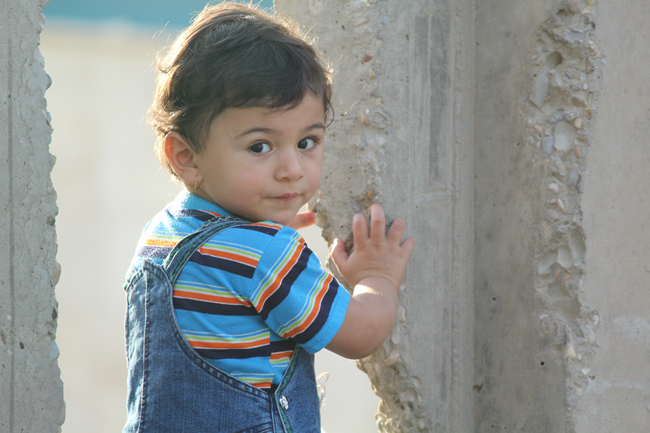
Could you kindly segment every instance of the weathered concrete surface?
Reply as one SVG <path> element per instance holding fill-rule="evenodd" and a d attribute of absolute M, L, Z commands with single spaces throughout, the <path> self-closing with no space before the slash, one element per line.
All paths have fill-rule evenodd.
<path fill-rule="evenodd" d="M 475 351 L 475 431 L 500 430 L 546 432 L 573 431 L 573 413 L 576 396 L 576 369 L 570 368 L 579 345 L 586 353 L 594 347 L 584 337 L 594 312 L 578 297 L 584 274 L 584 239 L 580 203 L 580 179 L 585 169 L 597 97 L 594 92 L 600 85 L 600 58 L 593 42 L 594 13 L 587 3 L 539 2 L 482 2 L 477 8 L 477 58 L 476 186 L 476 232 Z"/>
<path fill-rule="evenodd" d="M 580 297 L 599 313 L 600 323 L 594 327 L 597 349 L 590 365 L 584 367 L 585 382 L 581 386 L 583 394 L 577 406 L 577 431 L 582 433 L 619 431 L 634 432 L 648 431 L 650 424 L 650 147 L 650 71 L 641 60 L 650 58 L 650 24 L 647 2 L 599 0 L 598 5 L 598 25 L 596 32 L 599 46 L 607 61 L 604 67 L 602 91 L 588 166 L 584 181 L 583 209 L 586 239 L 586 276 Z"/>
<path fill-rule="evenodd" d="M 336 117 L 330 131 L 318 221 L 328 239 L 349 237 L 351 216 L 376 200 L 385 206 L 389 216 L 403 215 L 417 244 L 400 297 L 399 322 L 383 350 L 358 364 L 369 376 L 382 402 L 378 416 L 380 431 L 486 432 L 491 431 L 552 432 L 645 431 L 650 422 L 650 300 L 649 235 L 650 152 L 644 144 L 649 128 L 648 71 L 639 61 L 648 57 L 649 14 L 641 4 L 605 0 L 467 1 L 317 1 L 276 0 L 276 9 L 293 16 L 310 31 L 334 67 Z"/>
<path fill-rule="evenodd" d="M 321 197 L 317 206 L 326 239 L 348 238 L 352 216 L 375 202 L 383 203 L 389 219 L 399 215 L 406 219 L 408 235 L 415 237 L 417 244 L 400 297 L 398 320 L 392 336 L 376 354 L 360 362 L 358 366 L 368 373 L 376 391 L 382 399 L 378 421 L 380 431 L 472 431 L 472 363 L 473 198 L 473 101 L 474 9 L 471 1 L 388 1 L 317 1 L 275 0 L 276 11 L 293 16 L 319 39 L 318 46 L 333 65 L 335 120 L 329 130 Z"/>
<path fill-rule="evenodd" d="M 44 71 L 43 59 L 38 50 L 39 34 L 44 23 L 42 8 L 46 2 L 41 0 L 4 0 L 0 5 L 0 347 L 0 432 L 58 432 L 64 419 L 63 391 L 57 363 L 58 351 L 55 341 L 57 310 L 54 289 L 60 271 L 56 264 L 55 217 L 57 213 L 55 194 L 50 181 L 50 171 L 54 161 L 48 150 L 51 132 L 44 94 L 51 81 Z"/>

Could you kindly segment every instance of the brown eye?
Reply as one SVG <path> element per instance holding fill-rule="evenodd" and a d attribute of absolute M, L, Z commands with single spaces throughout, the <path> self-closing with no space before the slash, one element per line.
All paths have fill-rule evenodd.
<path fill-rule="evenodd" d="M 260 154 L 269 152 L 271 149 L 269 144 L 264 142 L 257 142 L 259 143 L 255 143 L 247 149 L 253 153 L 255 153 Z"/>
<path fill-rule="evenodd" d="M 301 140 L 298 144 L 298 148 L 302 150 L 308 150 L 314 147 L 316 143 L 314 139 L 312 138 L 306 138 Z"/>

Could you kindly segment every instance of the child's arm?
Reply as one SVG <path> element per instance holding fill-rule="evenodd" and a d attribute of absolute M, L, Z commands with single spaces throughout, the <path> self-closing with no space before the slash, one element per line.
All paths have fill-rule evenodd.
<path fill-rule="evenodd" d="M 401 242 L 406 223 L 400 218 L 395 219 L 386 236 L 384 211 L 380 205 L 376 204 L 370 207 L 370 233 L 365 216 L 358 214 L 354 216 L 352 228 L 354 240 L 354 252 L 349 256 L 342 241 L 337 240 L 332 253 L 332 257 L 340 273 L 354 290 L 343 324 L 331 342 L 327 345 L 328 349 L 346 358 L 357 359 L 369 356 L 385 341 L 392 331 L 396 316 L 398 293 L 409 257 L 416 243 L 411 237 Z"/>

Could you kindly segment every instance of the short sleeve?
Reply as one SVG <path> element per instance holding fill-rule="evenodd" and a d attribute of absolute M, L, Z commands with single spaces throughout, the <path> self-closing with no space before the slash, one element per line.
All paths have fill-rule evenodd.
<path fill-rule="evenodd" d="M 261 317 L 274 332 L 285 339 L 291 339 L 309 352 L 314 353 L 324 348 L 337 333 L 343 322 L 351 296 L 338 282 L 335 277 L 321 268 L 319 259 L 307 246 L 303 238 L 293 228 L 285 227 L 277 232 L 261 256 L 250 286 L 249 299 Z"/>

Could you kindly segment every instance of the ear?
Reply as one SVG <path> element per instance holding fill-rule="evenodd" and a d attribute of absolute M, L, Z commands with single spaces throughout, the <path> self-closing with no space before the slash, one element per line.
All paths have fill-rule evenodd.
<path fill-rule="evenodd" d="M 194 152 L 188 144 L 186 139 L 176 132 L 170 132 L 165 136 L 164 146 L 165 154 L 172 168 L 181 180 L 188 185 L 193 185 L 197 182 L 201 181 L 198 167 L 194 161 Z"/>

